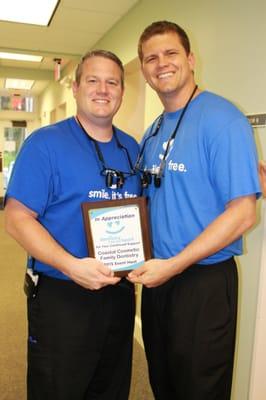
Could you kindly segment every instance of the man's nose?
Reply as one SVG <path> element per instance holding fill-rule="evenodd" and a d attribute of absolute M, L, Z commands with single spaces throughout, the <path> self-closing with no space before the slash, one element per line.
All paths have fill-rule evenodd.
<path fill-rule="evenodd" d="M 97 87 L 97 92 L 100 93 L 107 93 L 108 89 L 107 91 L 107 83 L 104 81 L 99 81 Z"/>
<path fill-rule="evenodd" d="M 168 64 L 168 57 L 163 54 L 162 54 L 158 56 L 158 66 L 161 67 L 162 67 Z"/>

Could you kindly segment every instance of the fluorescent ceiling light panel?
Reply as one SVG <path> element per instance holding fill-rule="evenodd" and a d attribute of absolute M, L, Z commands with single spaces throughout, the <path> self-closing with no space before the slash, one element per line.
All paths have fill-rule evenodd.
<path fill-rule="evenodd" d="M 25 54 L 11 53 L 4 52 L 0 52 L 0 59 L 16 60 L 21 61 L 22 61 L 41 62 L 43 58 L 42 56 L 29 55 Z"/>
<path fill-rule="evenodd" d="M 34 80 L 13 79 L 8 78 L 5 81 L 5 88 L 8 89 L 14 89 L 29 90 L 31 89 L 34 83 Z"/>
<path fill-rule="evenodd" d="M 4 21 L 13 22 L 46 26 L 48 25 L 57 5 L 60 1 L 58 0 L 8 0 L 1 2 L 0 13 L 0 20 Z"/>

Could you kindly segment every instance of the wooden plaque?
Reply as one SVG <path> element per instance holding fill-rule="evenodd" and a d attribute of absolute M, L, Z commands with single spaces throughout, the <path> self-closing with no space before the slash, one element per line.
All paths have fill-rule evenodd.
<path fill-rule="evenodd" d="M 151 250 L 150 233 L 147 206 L 147 201 L 145 197 L 134 197 L 136 198 L 91 202 L 86 202 L 82 203 L 82 210 L 89 254 L 89 255 L 101 261 L 108 266 L 114 271 L 116 276 L 125 276 L 132 270 L 143 264 L 144 261 L 151 258 Z"/>

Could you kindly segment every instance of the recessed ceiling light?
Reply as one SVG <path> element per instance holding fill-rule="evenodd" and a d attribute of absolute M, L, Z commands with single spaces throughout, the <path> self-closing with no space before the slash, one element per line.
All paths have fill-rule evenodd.
<path fill-rule="evenodd" d="M 29 90 L 31 89 L 34 83 L 34 80 L 15 79 L 13 79 L 7 78 L 5 81 L 5 88 L 8 89 L 14 89 Z"/>
<path fill-rule="evenodd" d="M 29 55 L 25 54 L 11 53 L 4 52 L 0 52 L 0 59 L 17 60 L 22 61 L 41 62 L 43 58 L 42 56 Z"/>
<path fill-rule="evenodd" d="M 43 1 L 31 0 L 7 0 L 9 1 L 2 2 L 0 10 L 0 20 L 4 21 L 21 23 L 38 25 L 45 26 L 49 25 L 51 19 L 60 1 L 61 0 L 47 0 Z"/>

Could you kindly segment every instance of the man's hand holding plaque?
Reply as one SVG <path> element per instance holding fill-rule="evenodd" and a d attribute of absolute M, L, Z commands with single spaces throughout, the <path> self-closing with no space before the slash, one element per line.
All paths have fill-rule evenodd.
<path fill-rule="evenodd" d="M 147 209 L 146 204 L 146 198 L 142 197 L 108 201 L 90 202 L 82 203 L 82 208 L 88 247 L 90 256 L 95 258 L 101 261 L 112 270 L 114 271 L 116 276 L 126 276 L 130 271 L 135 269 L 144 263 L 144 261 L 151 258 L 151 250 Z"/>

